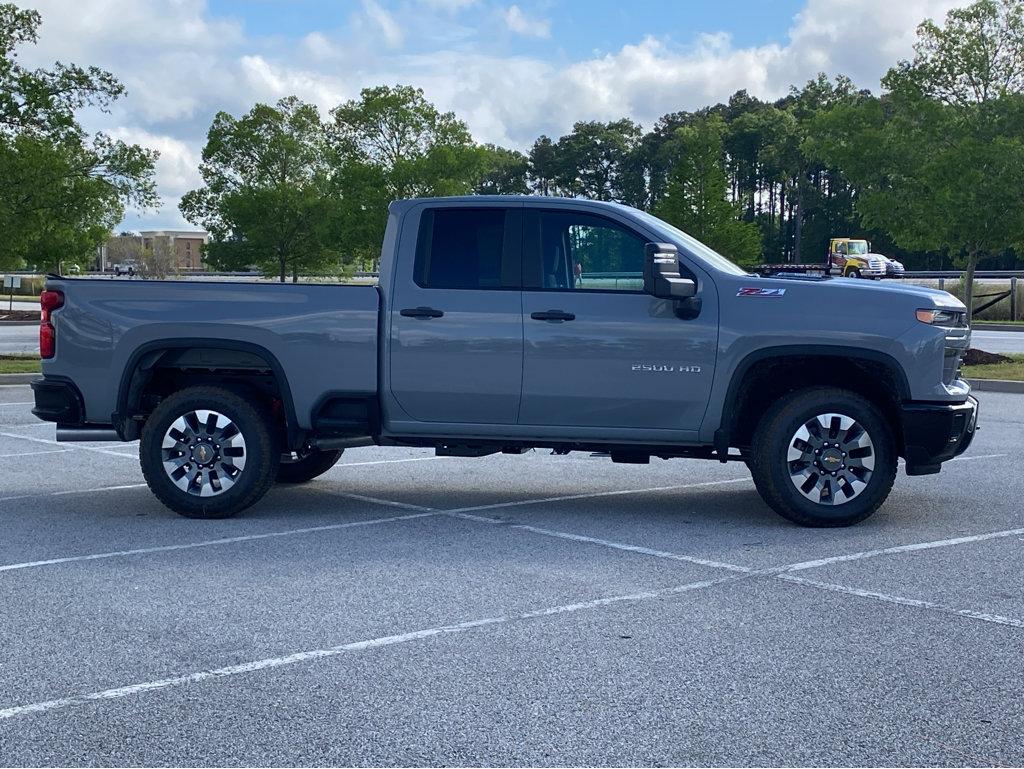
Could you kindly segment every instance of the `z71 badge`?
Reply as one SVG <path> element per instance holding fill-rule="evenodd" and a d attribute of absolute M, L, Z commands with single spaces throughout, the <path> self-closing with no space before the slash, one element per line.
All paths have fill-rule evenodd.
<path fill-rule="evenodd" d="M 736 296 L 743 297 L 758 297 L 777 298 L 782 297 L 785 293 L 786 288 L 769 288 L 747 287 L 743 287 L 738 290 Z"/>

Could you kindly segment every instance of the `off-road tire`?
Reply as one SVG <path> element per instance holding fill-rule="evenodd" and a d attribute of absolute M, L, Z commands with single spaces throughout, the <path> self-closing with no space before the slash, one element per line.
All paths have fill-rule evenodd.
<path fill-rule="evenodd" d="M 749 467 L 757 490 L 763 499 L 776 513 L 793 522 L 807 527 L 845 527 L 861 522 L 874 513 L 886 499 L 893 485 L 897 468 L 897 457 L 894 437 L 885 417 L 878 407 L 855 393 L 838 388 L 814 387 L 794 392 L 780 399 L 766 412 L 754 433 Z M 787 454 L 794 436 L 801 426 L 818 415 L 831 413 L 846 415 L 859 423 L 867 433 L 873 445 L 874 467 L 865 487 L 853 498 L 841 504 L 828 505 L 813 501 L 804 496 L 792 481 Z"/>
<path fill-rule="evenodd" d="M 204 519 L 226 518 L 248 508 L 264 496 L 275 481 L 281 451 L 273 437 L 272 427 L 267 416 L 249 401 L 235 393 L 215 386 L 195 386 L 183 389 L 164 399 L 149 416 L 142 430 L 140 445 L 140 464 L 146 481 L 154 495 L 167 507 L 185 517 Z M 162 443 L 168 430 L 179 418 L 197 410 L 216 411 L 231 420 L 243 437 L 245 444 L 245 463 L 231 487 L 212 496 L 202 497 L 179 488 L 165 469 Z"/>
<path fill-rule="evenodd" d="M 277 483 L 296 484 L 305 483 L 321 475 L 331 469 L 341 458 L 343 450 L 312 450 L 299 457 L 293 459 L 291 454 L 282 455 L 280 463 L 278 467 L 276 479 Z"/>

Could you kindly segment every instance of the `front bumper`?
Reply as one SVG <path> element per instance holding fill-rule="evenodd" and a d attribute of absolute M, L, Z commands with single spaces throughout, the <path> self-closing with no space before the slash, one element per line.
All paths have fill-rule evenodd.
<path fill-rule="evenodd" d="M 906 470 L 908 475 L 923 475 L 939 472 L 942 463 L 964 452 L 970 445 L 977 430 L 978 400 L 969 395 L 965 402 L 957 404 L 906 403 L 902 408 L 902 416 Z"/>

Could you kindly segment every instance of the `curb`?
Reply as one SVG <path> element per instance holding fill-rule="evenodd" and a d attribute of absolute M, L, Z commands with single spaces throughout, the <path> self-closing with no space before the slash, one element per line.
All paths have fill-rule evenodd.
<path fill-rule="evenodd" d="M 27 384 L 36 379 L 42 377 L 41 373 L 38 372 L 34 373 L 0 374 L 0 385 L 12 385 Z"/>
<path fill-rule="evenodd" d="M 1009 393 L 1024 394 L 1024 381 L 981 379 L 967 379 L 973 390 Z"/>
<path fill-rule="evenodd" d="M 990 331 L 1024 332 L 1024 324 L 994 323 L 976 322 L 971 324 L 971 329 Z"/>

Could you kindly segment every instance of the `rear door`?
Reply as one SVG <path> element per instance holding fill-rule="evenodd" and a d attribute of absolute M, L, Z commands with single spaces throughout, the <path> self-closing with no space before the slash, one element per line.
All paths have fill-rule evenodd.
<path fill-rule="evenodd" d="M 677 317 L 672 301 L 655 298 L 643 292 L 644 245 L 651 239 L 624 222 L 567 207 L 556 209 L 528 208 L 526 214 L 523 303 L 525 337 L 523 391 L 519 424 L 594 429 L 594 436 L 610 428 L 642 430 L 656 439 L 651 430 L 698 431 L 709 398 L 715 363 L 718 331 L 717 295 L 711 282 L 682 266 L 689 276 L 697 279 L 702 308 L 694 317 Z"/>
<path fill-rule="evenodd" d="M 414 209 L 405 217 L 390 309 L 390 389 L 395 403 L 407 416 L 391 414 L 391 421 L 461 424 L 514 424 L 517 419 L 521 389 L 523 345 L 521 271 L 522 206 L 485 204 L 471 207 L 441 204 Z"/>

